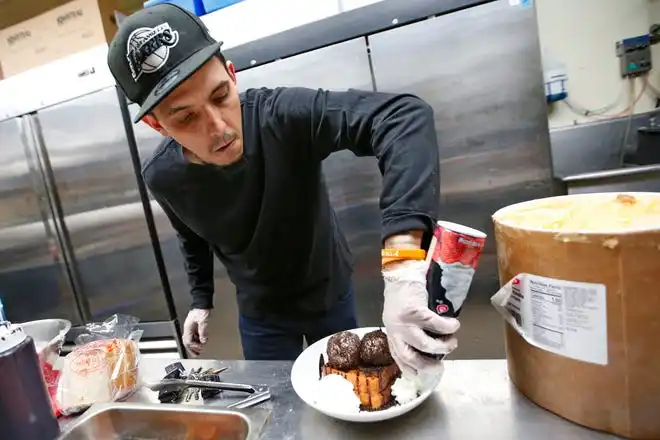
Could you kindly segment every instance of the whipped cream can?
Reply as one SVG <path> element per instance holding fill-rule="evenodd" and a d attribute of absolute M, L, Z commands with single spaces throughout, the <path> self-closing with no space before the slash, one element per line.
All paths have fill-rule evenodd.
<path fill-rule="evenodd" d="M 445 221 L 438 221 L 436 226 L 426 259 L 428 265 L 427 280 L 427 288 L 429 296 L 429 308 L 440 316 L 458 317 L 469 291 L 487 236 L 484 232 L 462 225 Z M 424 353 L 428 356 L 440 359 L 445 355 L 432 355 Z M 431 334 L 435 337 L 443 337 L 440 335 Z"/>

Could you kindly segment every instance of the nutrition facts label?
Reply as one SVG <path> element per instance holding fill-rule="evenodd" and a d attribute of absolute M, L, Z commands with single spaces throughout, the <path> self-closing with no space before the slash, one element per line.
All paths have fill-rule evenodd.
<path fill-rule="evenodd" d="M 557 285 L 538 281 L 534 279 L 528 279 L 528 290 L 531 294 L 532 312 L 533 338 L 539 342 L 555 348 L 560 348 L 564 346 L 564 335 L 565 331 L 563 310 L 564 306 L 562 291 Z"/>
<path fill-rule="evenodd" d="M 543 349 L 571 358 L 597 364 L 606 365 L 608 361 L 607 342 L 606 287 L 600 284 L 584 283 L 552 279 L 528 274 L 520 274 L 493 297 L 493 303 L 524 338 L 529 342 Z"/>

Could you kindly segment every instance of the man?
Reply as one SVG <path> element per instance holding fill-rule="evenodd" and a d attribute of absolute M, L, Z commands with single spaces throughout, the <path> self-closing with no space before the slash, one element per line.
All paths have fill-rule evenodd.
<path fill-rule="evenodd" d="M 356 327 L 350 250 L 329 201 L 320 162 L 334 151 L 349 149 L 359 156 L 376 156 L 384 179 L 381 199 L 383 255 L 401 254 L 384 267 L 385 291 L 383 318 L 394 358 L 402 368 L 415 372 L 438 363 L 411 348 L 430 353 L 447 353 L 457 346 L 454 337 L 431 339 L 423 330 L 452 335 L 460 327 L 456 319 L 441 318 L 428 309 L 422 246 L 427 246 L 433 230 L 438 200 L 438 151 L 431 107 L 414 96 L 355 91 L 333 92 L 301 88 L 253 89 L 238 94 L 235 71 L 199 19 L 174 5 L 163 4 L 137 12 L 125 20 L 110 46 L 108 64 L 117 82 L 128 98 L 141 106 L 135 122 L 141 120 L 166 137 L 142 170 L 144 180 L 178 233 L 191 287 L 192 305 L 184 324 L 184 345 L 197 356 L 212 337 L 207 326 L 213 303 L 213 256 L 220 258 L 237 290 L 241 339 L 245 359 L 294 359 L 302 351 L 303 337 L 310 343 L 336 332 Z"/>

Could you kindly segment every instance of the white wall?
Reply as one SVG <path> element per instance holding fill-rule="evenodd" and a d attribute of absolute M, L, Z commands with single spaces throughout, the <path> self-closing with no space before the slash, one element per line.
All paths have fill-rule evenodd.
<path fill-rule="evenodd" d="M 627 82 L 620 78 L 618 60 L 615 53 L 615 42 L 622 39 L 647 33 L 651 22 L 660 21 L 660 0 L 536 0 L 540 42 L 543 51 L 565 65 L 568 72 L 568 101 L 588 109 L 600 109 L 616 101 L 623 88 L 620 102 L 605 115 L 616 114 L 629 107 L 629 94 Z M 579 116 L 562 102 L 551 105 L 549 120 L 551 127 L 565 126 L 586 121 L 602 120 L 602 118 Z M 636 113 L 650 110 L 656 106 L 652 91 L 647 91 L 635 108 Z M 650 81 L 660 89 L 660 75 L 655 71 Z M 660 53 L 656 48 L 655 65 L 660 66 Z M 641 91 L 641 80 L 637 80 L 636 91 Z M 651 10 L 658 12 L 653 19 Z"/>
<path fill-rule="evenodd" d="M 656 87 L 656 88 L 660 89 L 660 43 L 652 47 L 653 61 L 657 67 L 651 76 L 652 82 Z M 655 23 L 660 24 L 660 0 L 649 0 L 649 21 L 651 25 Z"/>

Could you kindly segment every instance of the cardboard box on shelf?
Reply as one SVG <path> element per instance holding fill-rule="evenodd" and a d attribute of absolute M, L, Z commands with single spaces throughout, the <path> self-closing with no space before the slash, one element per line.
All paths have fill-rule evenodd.
<path fill-rule="evenodd" d="M 36 1 L 16 0 L 0 0 L 0 30 L 24 21 L 62 5 L 71 0 L 40 0 Z"/>
<path fill-rule="evenodd" d="M 12 76 L 33 68 L 110 41 L 115 34 L 117 29 L 114 12 L 120 10 L 117 5 L 118 0 L 74 0 L 0 31 L 0 59 L 5 78 Z"/>
<path fill-rule="evenodd" d="M 70 2 L 72 0 L 40 0 L 36 1 L 20 0 L 0 0 L 0 30 L 32 18 L 48 11 L 52 9 Z M 129 14 L 142 8 L 145 0 L 115 0 L 116 5 L 119 10 Z"/>

